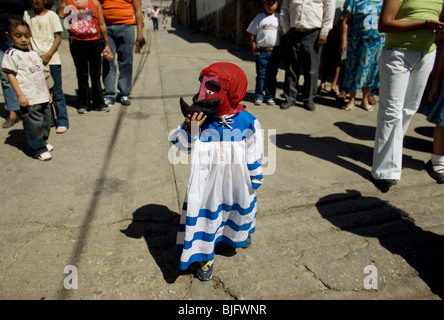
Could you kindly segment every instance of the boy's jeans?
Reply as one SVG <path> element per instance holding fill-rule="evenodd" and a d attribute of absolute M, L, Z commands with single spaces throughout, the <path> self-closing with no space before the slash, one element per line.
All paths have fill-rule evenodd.
<path fill-rule="evenodd" d="M 23 116 L 23 125 L 26 137 L 28 144 L 31 149 L 34 156 L 37 156 L 47 151 L 46 145 L 46 141 L 49 137 L 51 116 L 50 107 L 49 103 L 41 103 L 43 104 L 29 105 L 28 108 L 29 114 Z M 26 114 L 25 113 L 22 109 L 22 114 Z"/>
<path fill-rule="evenodd" d="M 263 100 L 265 90 L 265 99 L 274 98 L 276 91 L 276 77 L 278 72 L 279 58 L 279 52 L 275 50 L 271 51 L 264 52 L 263 50 L 260 54 L 256 56 L 256 77 L 255 98 Z"/>
<path fill-rule="evenodd" d="M 134 25 L 119 24 L 117 25 L 107 25 L 107 28 L 110 48 L 115 58 L 111 62 L 103 58 L 103 82 L 105 87 L 104 98 L 116 99 L 116 83 L 117 67 L 115 62 L 117 61 L 119 76 L 117 83 L 117 87 L 121 96 L 129 96 L 132 86 L 132 73 L 133 61 L 134 39 Z"/>
<path fill-rule="evenodd" d="M 373 158 L 372 173 L 373 177 L 377 179 L 392 179 L 397 180 L 401 179 L 402 161 L 403 139 L 412 118 L 419 107 L 428 78 L 433 67 L 436 54 L 436 51 L 424 54 L 401 51 L 399 50 L 389 49 L 382 51 L 379 62 L 380 81 L 379 98 L 379 106 Z"/>

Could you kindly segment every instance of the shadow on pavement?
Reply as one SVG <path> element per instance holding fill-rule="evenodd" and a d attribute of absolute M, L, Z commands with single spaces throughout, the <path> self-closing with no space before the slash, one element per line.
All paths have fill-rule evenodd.
<path fill-rule="evenodd" d="M 419 277 L 429 286 L 433 293 L 444 299 L 444 255 L 444 236 L 424 230 L 416 225 L 414 220 L 404 211 L 391 205 L 387 202 L 375 197 L 363 197 L 359 191 L 347 189 L 347 193 L 332 194 L 322 198 L 317 202 L 316 206 L 322 217 L 343 231 L 350 232 L 363 237 L 373 237 L 378 239 L 379 243 L 393 254 L 401 256 L 406 262 L 418 272 Z"/>
<path fill-rule="evenodd" d="M 149 251 L 162 272 L 164 278 L 167 283 L 174 283 L 182 273 L 178 268 L 180 254 L 174 250 L 179 223 L 179 215 L 163 205 L 153 204 L 148 204 L 137 209 L 133 214 L 133 219 L 126 229 L 120 231 L 128 237 L 138 239 L 143 237 L 146 242 Z"/>

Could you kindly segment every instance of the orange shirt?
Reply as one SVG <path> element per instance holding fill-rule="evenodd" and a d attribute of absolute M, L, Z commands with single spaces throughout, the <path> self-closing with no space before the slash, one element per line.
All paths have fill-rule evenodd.
<path fill-rule="evenodd" d="M 103 14 L 107 25 L 118 24 L 131 24 L 129 25 L 135 24 L 135 22 L 133 14 L 133 10 L 132 6 L 133 0 L 100 0 L 103 10 Z"/>
<path fill-rule="evenodd" d="M 68 0 L 67 3 L 68 6 L 72 6 L 70 11 L 65 19 L 68 19 L 68 26 L 69 38 L 80 40 L 96 40 L 100 39 L 100 29 L 98 19 L 98 12 L 97 8 L 92 0 L 88 0 L 88 6 L 76 6 L 72 0 Z"/>

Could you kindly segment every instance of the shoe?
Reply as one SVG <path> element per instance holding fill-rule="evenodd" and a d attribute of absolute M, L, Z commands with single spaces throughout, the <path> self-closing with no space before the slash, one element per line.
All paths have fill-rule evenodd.
<path fill-rule="evenodd" d="M 208 281 L 212 278 L 213 272 L 213 260 L 210 260 L 205 263 L 197 270 L 197 274 L 198 278 L 202 281 Z"/>
<path fill-rule="evenodd" d="M 69 128 L 65 126 L 61 126 L 56 128 L 56 132 L 57 134 L 61 134 L 65 133 L 68 129 Z"/>
<path fill-rule="evenodd" d="M 305 103 L 304 104 L 304 108 L 307 110 L 311 111 L 315 111 L 316 109 L 316 105 L 312 102 L 307 102 Z"/>
<path fill-rule="evenodd" d="M 443 184 L 444 182 L 444 173 L 435 171 L 433 167 L 433 164 L 431 160 L 429 160 L 426 164 L 426 168 L 427 172 L 432 178 L 436 180 L 438 184 Z"/>
<path fill-rule="evenodd" d="M 369 104 L 361 104 L 360 107 L 361 108 L 366 111 L 371 112 L 373 111 L 373 107 Z"/>
<path fill-rule="evenodd" d="M 293 104 L 288 102 L 284 102 L 280 105 L 280 109 L 285 110 L 286 110 L 293 106 Z"/>
<path fill-rule="evenodd" d="M 265 101 L 266 104 L 270 106 L 274 106 L 275 104 L 275 102 L 273 98 L 267 98 Z"/>
<path fill-rule="evenodd" d="M 251 240 L 251 235 L 249 235 L 247 239 L 246 245 L 242 248 L 245 249 L 246 249 L 251 246 L 252 241 Z"/>
<path fill-rule="evenodd" d="M 132 103 L 131 102 L 128 96 L 121 96 L 119 100 L 119 102 L 123 105 L 128 106 Z"/>
<path fill-rule="evenodd" d="M 47 151 L 44 152 L 40 154 L 35 156 L 35 157 L 41 161 L 47 161 L 52 159 L 52 158 L 51 154 Z"/>
<path fill-rule="evenodd" d="M 101 106 L 103 107 L 93 108 L 94 111 L 98 111 L 103 112 L 105 113 L 110 111 L 110 109 L 106 106 Z"/>
<path fill-rule="evenodd" d="M 104 102 L 107 106 L 113 106 L 115 103 L 115 99 L 111 98 L 106 98 L 105 97 Z"/>
<path fill-rule="evenodd" d="M 254 100 L 254 104 L 257 105 L 261 105 L 263 103 L 263 99 L 257 98 Z"/>
<path fill-rule="evenodd" d="M 355 105 L 354 103 L 348 103 L 347 105 L 343 106 L 343 109 L 346 111 L 352 111 L 354 109 Z"/>
<path fill-rule="evenodd" d="M 47 143 L 46 146 L 46 147 L 48 151 L 49 152 L 55 151 L 54 150 L 54 146 L 52 146 L 52 145 Z"/>
<path fill-rule="evenodd" d="M 397 180 L 391 179 L 376 179 L 371 174 L 369 180 L 373 183 L 375 187 L 383 193 L 385 193 L 389 191 L 390 187 L 397 184 Z"/>
<path fill-rule="evenodd" d="M 86 114 L 88 111 L 88 109 L 84 108 L 79 108 L 78 110 L 78 114 Z"/>
<path fill-rule="evenodd" d="M 2 127 L 5 128 L 9 128 L 13 126 L 17 123 L 21 121 L 20 117 L 14 117 L 16 118 L 8 117 L 4 123 L 3 123 Z"/>

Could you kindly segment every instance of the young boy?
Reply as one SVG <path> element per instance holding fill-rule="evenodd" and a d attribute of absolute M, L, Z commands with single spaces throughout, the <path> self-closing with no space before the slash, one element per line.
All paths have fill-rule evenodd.
<path fill-rule="evenodd" d="M 252 50 L 256 61 L 256 71 L 255 104 L 260 106 L 265 98 L 265 102 L 269 105 L 275 105 L 274 99 L 276 91 L 276 78 L 278 70 L 279 62 L 280 29 L 279 20 L 279 13 L 276 12 L 279 4 L 278 0 L 263 0 L 264 12 L 259 13 L 252 21 L 247 29 L 250 34 Z"/>
<path fill-rule="evenodd" d="M 179 268 L 184 271 L 194 262 L 200 263 L 197 275 L 200 280 L 206 281 L 211 279 L 213 272 L 213 262 L 215 246 L 219 241 L 236 248 L 248 247 L 251 242 L 250 236 L 255 230 L 257 206 L 256 191 L 263 182 L 262 167 L 263 143 L 261 127 L 257 119 L 239 104 L 244 97 L 247 89 L 247 78 L 244 72 L 234 64 L 221 62 L 213 64 L 202 70 L 199 77 L 201 84 L 199 92 L 195 97 L 193 106 L 205 106 L 202 110 L 215 108 L 216 112 L 214 116 L 208 115 L 198 111 L 188 115 L 180 126 L 172 132 L 169 139 L 177 149 L 191 151 L 191 168 L 189 182 L 182 210 L 177 240 L 176 250 L 181 252 Z"/>
<path fill-rule="evenodd" d="M 8 75 L 8 79 L 10 83 L 17 95 L 23 119 L 23 124 L 28 144 L 31 149 L 33 156 L 42 161 L 46 161 L 51 159 L 51 154 L 48 152 L 53 150 L 52 146 L 46 143 L 49 136 L 51 115 L 50 110 L 51 97 L 46 82 L 44 72 L 44 67 L 41 59 L 36 52 L 28 49 L 30 44 L 31 32 L 29 25 L 23 19 L 15 18 L 11 18 L 8 22 L 8 31 L 4 34 L 13 42 L 13 46 L 6 51 L 2 64 L 3 71 Z"/>
<path fill-rule="evenodd" d="M 24 19 L 30 26 L 32 35 L 31 42 L 32 50 L 36 51 L 42 59 L 45 66 L 49 66 L 50 73 L 54 81 L 54 85 L 51 90 L 53 97 L 53 103 L 56 117 L 52 122 L 56 127 L 56 133 L 59 134 L 65 133 L 68 129 L 69 123 L 64 93 L 62 87 L 62 77 L 61 62 L 58 51 L 58 48 L 61 42 L 61 34 L 63 30 L 60 20 L 57 14 L 49 9 L 52 6 L 53 0 L 28 0 L 33 8 L 24 12 Z"/>

